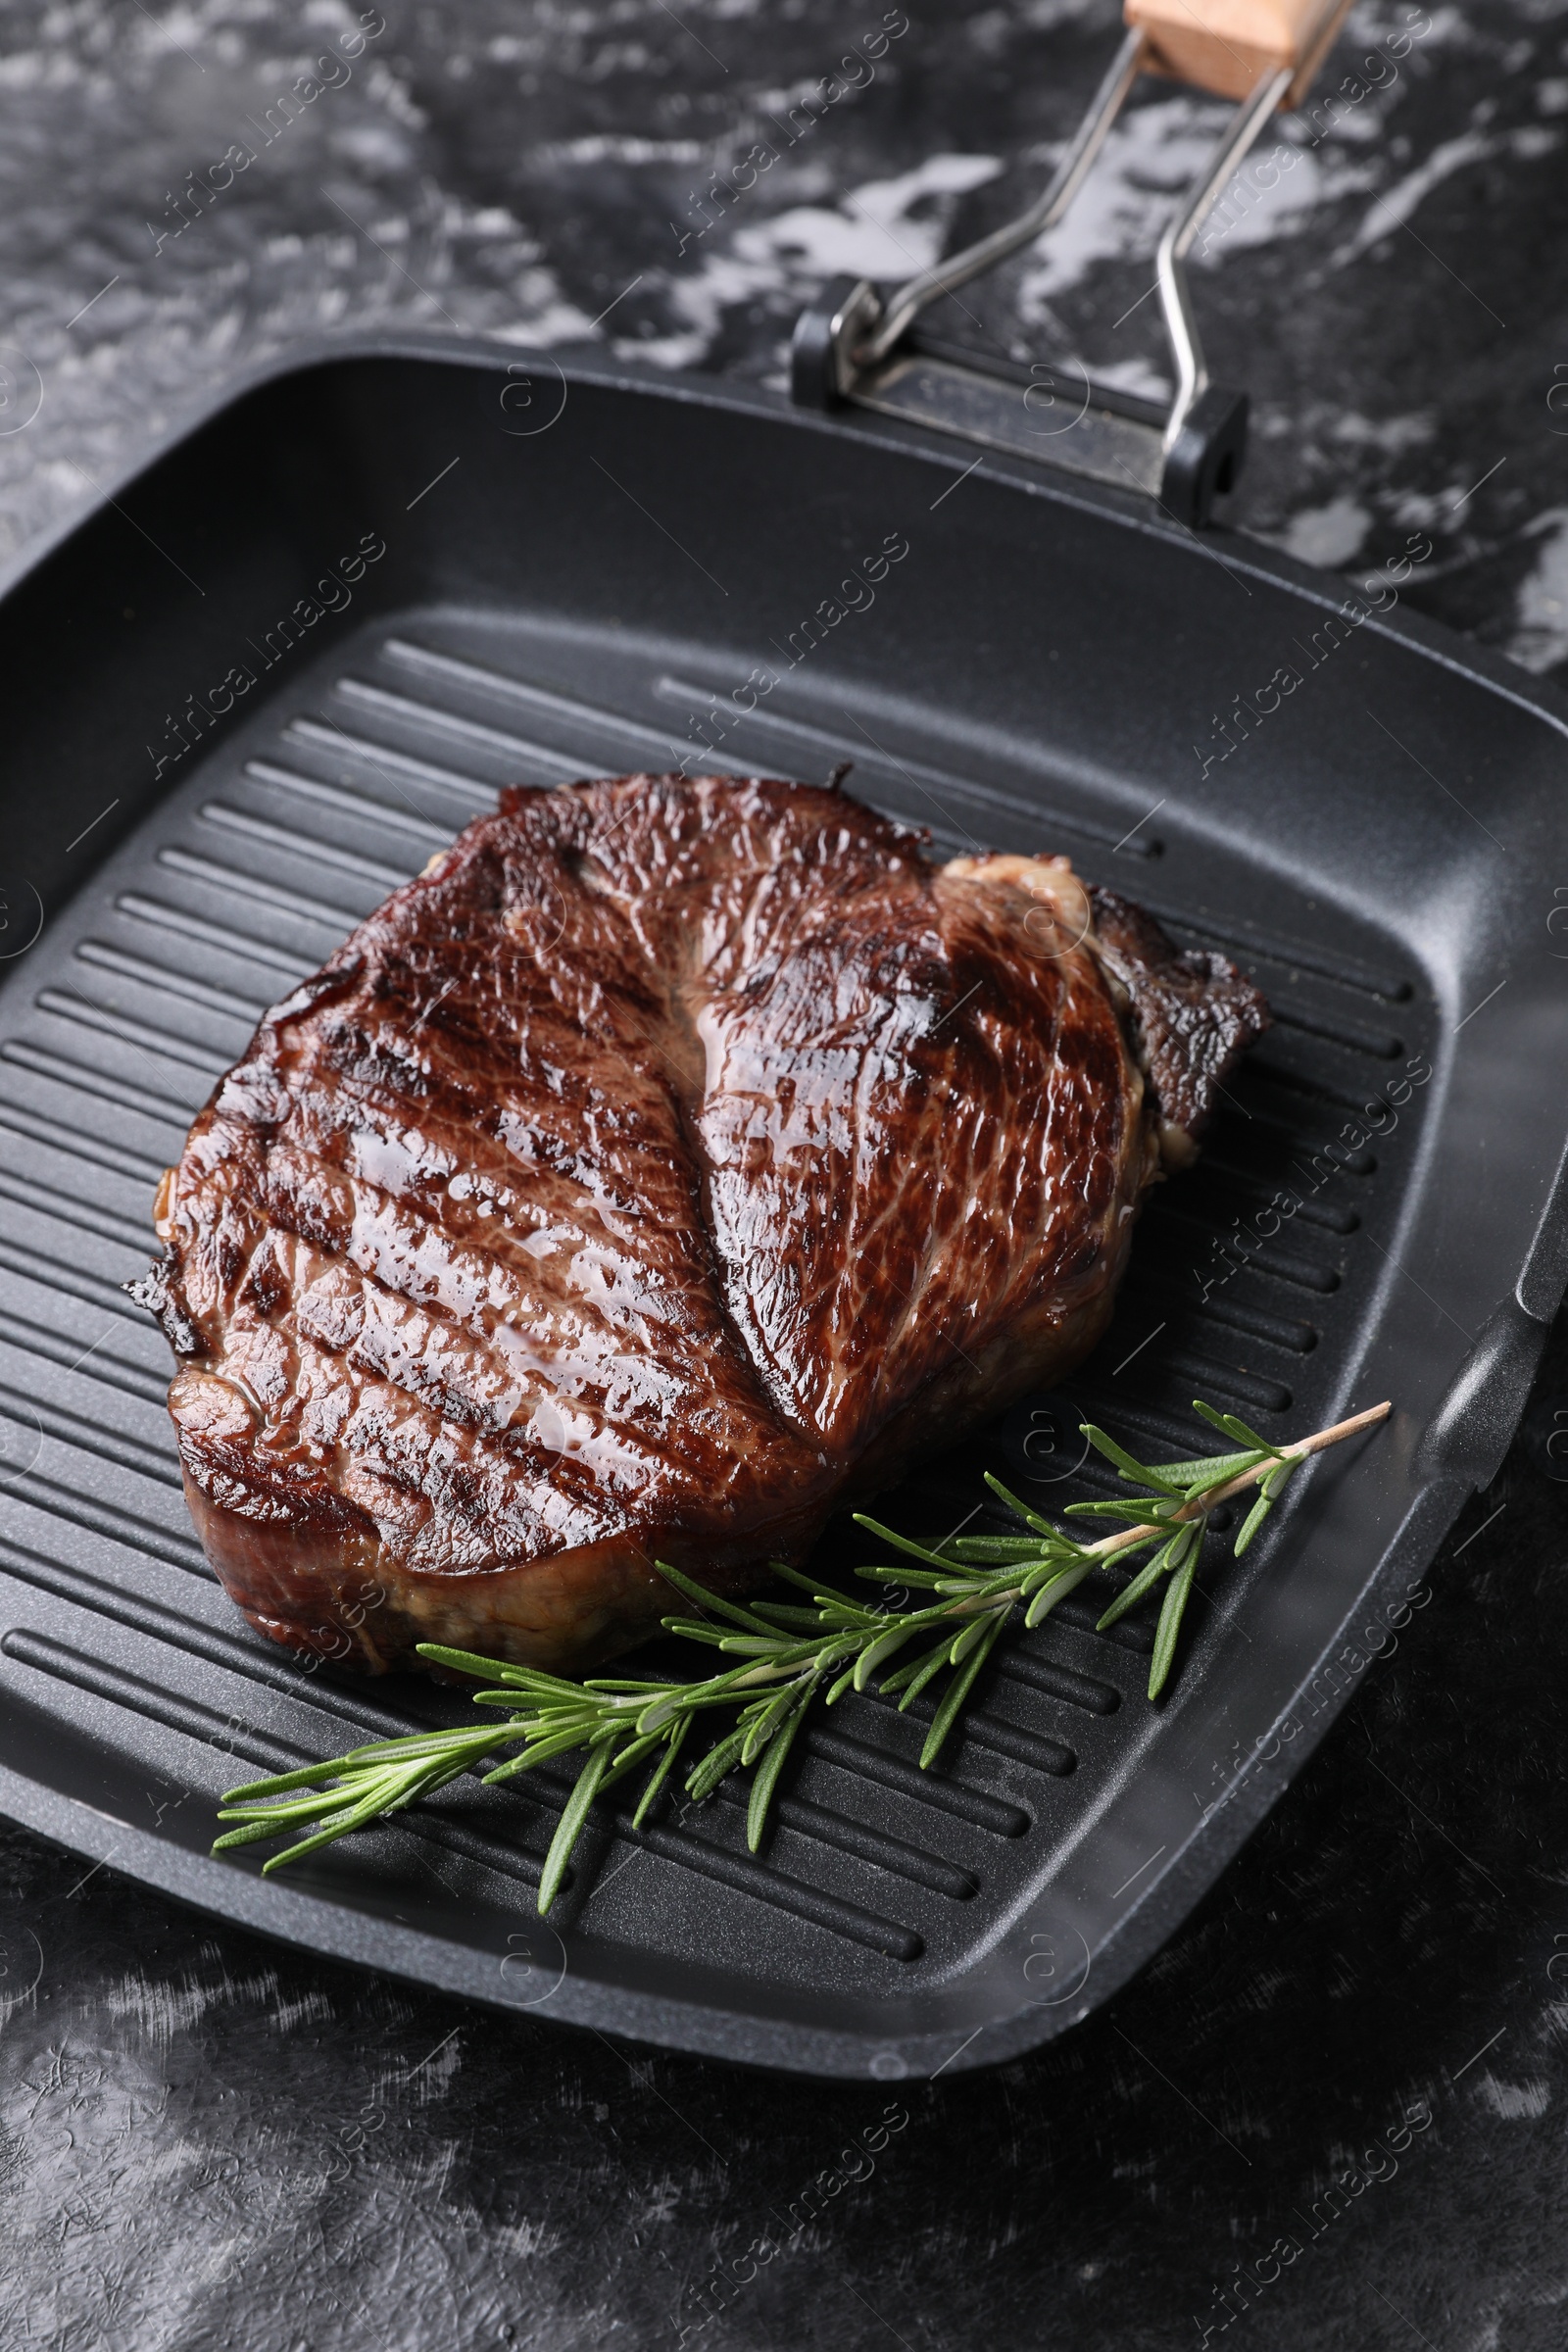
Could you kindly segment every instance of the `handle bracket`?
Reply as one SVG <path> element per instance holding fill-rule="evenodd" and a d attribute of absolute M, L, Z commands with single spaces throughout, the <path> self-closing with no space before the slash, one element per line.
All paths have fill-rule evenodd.
<path fill-rule="evenodd" d="M 1173 0 L 1127 0 L 1128 29 L 1052 180 L 1036 203 L 991 234 L 885 295 L 866 279 L 835 277 L 797 322 L 792 355 L 792 396 L 797 405 L 823 410 L 853 404 L 1143 493 L 1180 523 L 1196 529 L 1208 521 L 1213 499 L 1233 488 L 1246 456 L 1247 394 L 1210 384 L 1188 285 L 1185 263 L 1201 224 L 1278 106 L 1298 101 L 1349 3 L 1336 0 L 1325 15 L 1318 0 L 1174 0 L 1176 25 L 1194 36 L 1183 46 L 1164 24 Z M 1154 270 L 1176 385 L 1166 410 L 1067 369 L 996 361 L 922 336 L 917 322 L 931 303 L 999 264 L 1059 221 L 1082 185 L 1140 74 L 1179 70 L 1230 94 L 1242 83 L 1238 108 L 1160 239 Z M 1250 37 L 1244 43 L 1236 20 L 1246 20 Z"/>

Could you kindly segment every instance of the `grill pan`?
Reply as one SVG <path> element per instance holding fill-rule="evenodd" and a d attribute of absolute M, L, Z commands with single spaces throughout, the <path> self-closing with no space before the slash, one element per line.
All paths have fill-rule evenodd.
<path fill-rule="evenodd" d="M 8 959 L 0 995 L 0 1809 L 41 1833 L 227 1920 L 481 2000 L 768 2066 L 877 2079 L 995 2062 L 1081 2020 L 1168 1936 L 1291 1779 L 1401 1614 L 1461 1502 L 1500 1462 L 1568 1271 L 1568 1099 L 1551 1083 L 1562 979 L 1549 929 L 1568 729 L 1553 692 L 1396 608 L 1339 622 L 1342 585 L 1222 531 L 1199 539 L 1139 499 L 872 413 L 810 416 L 763 393 L 406 336 L 310 352 L 247 378 L 12 579 L 4 595 Z M 1195 1394 L 1292 1437 L 1391 1396 L 1394 1420 L 1304 1471 L 1244 1563 L 1210 1545 L 1172 1694 L 1147 1705 L 1147 1626 L 1098 1636 L 1084 1595 L 1004 1649 L 942 1770 L 915 1770 L 921 1727 L 871 1696 L 848 1698 L 801 1743 L 764 1852 L 747 1854 L 742 1802 L 668 1808 L 638 1837 L 607 1800 L 548 1925 L 533 1892 L 566 1780 L 458 1787 L 432 1805 L 264 1883 L 256 1854 L 207 1855 L 224 1787 L 468 1709 L 423 1680 L 335 1681 L 253 1637 L 207 1571 L 179 1495 L 162 1338 L 117 1287 L 146 1264 L 155 1178 L 257 1015 L 505 784 L 679 764 L 817 779 L 853 756 L 855 792 L 931 832 L 936 849 L 1055 850 L 1255 974 L 1279 1019 L 1236 1081 L 1200 1168 L 1165 1185 L 1144 1218 L 1113 1330 L 1079 1376 L 921 1471 L 880 1507 L 903 1529 L 940 1535 L 973 1513 L 990 1466 L 1047 1509 L 1097 1492 L 1075 1429 L 1089 1415 L 1160 1454 L 1196 1450 Z M 1301 685 L 1261 717 L 1257 690 L 1288 663 Z M 845 1570 L 865 1550 L 837 1528 L 819 1557 Z M 846 585 L 902 541 L 875 589 Z"/>

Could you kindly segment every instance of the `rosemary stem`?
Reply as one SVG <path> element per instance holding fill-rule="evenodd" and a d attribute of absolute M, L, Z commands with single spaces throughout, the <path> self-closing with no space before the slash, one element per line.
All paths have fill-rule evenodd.
<path fill-rule="evenodd" d="M 1386 1401 L 1301 1440 L 1280 1447 L 1273 1461 L 1258 1464 L 1219 1487 L 1197 1495 L 1172 1514 L 1166 1526 L 1198 1518 L 1256 1484 L 1280 1460 L 1299 1459 L 1322 1450 L 1386 1418 L 1392 1409 L 1392 1401 Z M 1133 1543 L 1162 1532 L 1161 1526 L 1152 1523 L 1122 1530 L 1086 1548 L 1098 1557 L 1107 1556 Z"/>
<path fill-rule="evenodd" d="M 1301 1440 L 1279 1448 L 1277 1455 L 1212 1490 L 1192 1498 L 1162 1523 L 1145 1523 L 1124 1528 L 1083 1548 L 1089 1556 L 1101 1560 L 1168 1531 L 1169 1527 L 1205 1515 L 1221 1503 L 1251 1488 L 1282 1460 L 1299 1459 L 1322 1450 L 1385 1419 L 1392 1410 L 1392 1401 L 1386 1401 Z M 1022 1587 L 999 1589 L 955 1601 L 946 1614 L 967 1616 L 1022 1598 Z"/>

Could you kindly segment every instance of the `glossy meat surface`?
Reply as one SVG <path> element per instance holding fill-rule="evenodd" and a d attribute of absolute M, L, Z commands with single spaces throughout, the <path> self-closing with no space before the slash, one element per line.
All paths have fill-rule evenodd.
<path fill-rule="evenodd" d="M 671 1604 L 661 1557 L 725 1590 L 765 1582 L 768 1559 L 802 1559 L 831 1510 L 1081 1358 L 1107 1321 L 1141 1195 L 1156 1171 L 1160 1116 L 1138 1064 L 1137 971 L 1111 969 L 1067 861 L 998 858 L 932 866 L 917 837 L 836 793 L 752 779 L 640 776 L 548 792 L 516 789 L 364 923 L 317 975 L 272 1011 L 198 1120 L 158 1202 L 166 1258 L 143 1288 L 182 1360 L 170 1392 L 190 1503 L 212 1563 L 255 1625 L 284 1642 L 382 1669 L 432 1638 L 542 1663 L 577 1667 L 636 1642 Z M 1169 1066 L 1191 1077 L 1180 1120 L 1196 1124 L 1213 1079 L 1267 1016 L 1228 965 L 1188 986 Z"/>

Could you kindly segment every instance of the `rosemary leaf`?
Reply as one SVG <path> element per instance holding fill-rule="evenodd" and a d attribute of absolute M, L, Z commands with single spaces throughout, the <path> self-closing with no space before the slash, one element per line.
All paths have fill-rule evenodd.
<path fill-rule="evenodd" d="M 578 1777 L 548 1850 L 538 1892 L 537 1905 L 541 1915 L 549 1910 L 568 1866 L 571 1853 L 601 1782 L 612 1759 L 612 1750 L 607 1744 L 594 1751 Z"/>
<path fill-rule="evenodd" d="M 1178 1502 L 1185 1498 L 1183 1490 L 1170 1482 L 1161 1471 L 1152 1469 L 1139 1463 L 1115 1441 L 1095 1426 L 1086 1424 L 1082 1429 L 1092 1446 L 1107 1459 L 1117 1466 L 1123 1477 L 1135 1483 L 1171 1494 Z"/>
<path fill-rule="evenodd" d="M 857 1525 L 879 1538 L 903 1553 L 921 1561 L 947 1574 L 952 1574 L 953 1563 L 939 1552 L 901 1535 L 863 1514 L 855 1512 L 854 1518 Z"/>
<path fill-rule="evenodd" d="M 545 1736 L 531 1741 L 522 1754 L 509 1760 L 482 1777 L 487 1785 L 502 1783 L 552 1759 L 559 1754 L 568 1753 L 589 1743 L 588 1736 L 581 1729 Z M 519 1737 L 526 1737 L 525 1727 L 519 1726 Z"/>
<path fill-rule="evenodd" d="M 985 1637 L 994 1639 L 995 1631 L 1007 1613 L 1004 1609 L 1001 1616 L 994 1620 L 987 1616 L 976 1616 L 952 1643 L 948 1653 L 948 1663 L 954 1667 L 961 1663 Z"/>
<path fill-rule="evenodd" d="M 993 1474 L 987 1471 L 984 1482 L 1014 1513 L 1039 1534 L 1054 1539 L 1058 1533 L 1049 1521 L 1037 1514 Z"/>
<path fill-rule="evenodd" d="M 909 1640 L 919 1628 L 914 1624 L 906 1621 L 896 1624 L 859 1654 L 853 1671 L 853 1688 L 863 1691 L 870 1677 Z"/>
<path fill-rule="evenodd" d="M 769 1630 L 748 1608 L 712 1593 L 673 1567 L 663 1562 L 654 1562 L 659 1574 L 707 1613 L 712 1611 L 753 1632 Z"/>
<path fill-rule="evenodd" d="M 1151 1664 L 1148 1694 L 1152 1701 L 1158 1697 L 1171 1669 L 1181 1623 L 1196 1571 L 1200 1542 L 1190 1542 L 1184 1561 L 1172 1576 L 1160 1613 Z"/>
<path fill-rule="evenodd" d="M 1120 1521 L 1129 1525 L 1155 1523 L 1170 1516 L 1182 1507 L 1187 1497 L 1179 1492 L 1163 1497 L 1131 1499 L 1115 1498 L 1081 1502 L 1065 1506 L 1065 1516 L 1102 1517 Z"/>
<path fill-rule="evenodd" d="M 1193 1408 L 1203 1420 L 1239 1445 L 1276 1459 L 1276 1450 L 1265 1438 L 1235 1416 L 1221 1412 L 1199 1399 L 1193 1399 Z"/>
<path fill-rule="evenodd" d="M 747 1832 L 749 1848 L 754 1853 L 759 1850 L 776 1785 L 797 1732 L 805 1718 L 810 1695 L 808 1689 L 798 1699 L 792 1711 L 775 1732 L 754 1781 L 748 1806 Z"/>
<path fill-rule="evenodd" d="M 1068 1595 L 1101 1562 L 1091 1558 L 1071 1563 L 1052 1575 L 1030 1598 L 1025 1617 L 1026 1630 L 1035 1628 L 1060 1599 Z"/>
<path fill-rule="evenodd" d="M 599 1788 L 600 1794 L 633 1771 L 666 1742 L 662 1735 L 654 1734 L 631 1740 L 612 1754 L 612 1759 L 600 1780 Z"/>
<path fill-rule="evenodd" d="M 896 1688 L 901 1689 L 900 1711 L 906 1711 L 912 1701 L 949 1662 L 947 1641 L 938 1642 L 926 1657 L 911 1668 L 906 1670 L 907 1681 L 903 1674 L 887 1678 L 883 1688 L 890 1691 Z"/>
<path fill-rule="evenodd" d="M 738 1729 L 719 1741 L 699 1764 L 689 1779 L 687 1785 L 688 1794 L 697 1802 L 709 1796 L 729 1771 L 739 1766 L 744 1750 L 746 1735 L 744 1729 Z"/>
<path fill-rule="evenodd" d="M 954 1554 L 960 1559 L 980 1563 L 1004 1564 L 1033 1558 L 1040 1550 L 1040 1541 L 1031 1538 L 981 1537 L 955 1539 L 953 1545 Z"/>
<path fill-rule="evenodd" d="M 928 1769 L 935 1760 L 958 1717 L 976 1678 L 1005 1623 L 1005 1611 L 979 1625 L 977 1640 L 963 1667 L 944 1696 L 925 1740 L 920 1757 L 921 1769 Z"/>
<path fill-rule="evenodd" d="M 454 1671 L 492 1679 L 499 1678 L 532 1688 L 551 1686 L 560 1690 L 571 1691 L 575 1687 L 568 1683 L 560 1682 L 536 1669 L 521 1666 L 434 1643 L 420 1643 L 419 1654 Z"/>
<path fill-rule="evenodd" d="M 693 1718 L 687 1717 L 671 1728 L 665 1742 L 665 1753 L 649 1778 L 632 1818 L 632 1827 L 639 1830 L 651 1810 L 675 1763 L 691 1729 Z"/>
<path fill-rule="evenodd" d="M 784 1687 L 779 1692 L 757 1711 L 742 1750 L 740 1761 L 743 1767 L 750 1766 L 761 1752 L 783 1719 L 803 1701 L 802 1687 L 796 1683 Z M 810 1693 L 808 1686 L 804 1693 L 808 1698 Z"/>
<path fill-rule="evenodd" d="M 1240 1557 L 1245 1553 L 1267 1515 L 1271 1506 L 1270 1496 L 1260 1489 L 1239 1531 L 1234 1547 L 1235 1556 Z"/>
<path fill-rule="evenodd" d="M 825 1587 L 817 1580 L 790 1567 L 775 1563 L 773 1573 L 809 1594 L 818 1608 L 846 1609 L 855 1612 L 859 1606 L 851 1597 Z"/>
<path fill-rule="evenodd" d="M 1189 1532 L 1184 1528 L 1171 1538 L 1134 1577 L 1097 1622 L 1096 1631 L 1104 1632 L 1140 1601 L 1174 1562 L 1175 1556 L 1186 1547 Z"/>
<path fill-rule="evenodd" d="M 912 1569 L 901 1566 L 865 1565 L 855 1569 L 856 1576 L 905 1587 L 936 1589 L 951 1578 L 952 1570 L 951 1564 L 945 1564 L 942 1574 L 924 1569 Z"/>
<path fill-rule="evenodd" d="M 1271 1449 L 1257 1446 L 1243 1451 L 1161 1464 L 1158 1471 L 1166 1481 L 1187 1491 L 1201 1490 L 1244 1474 L 1261 1458 L 1272 1461 L 1275 1457 Z"/>

